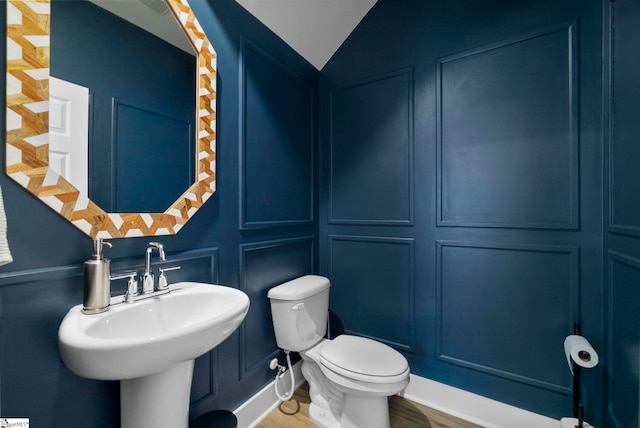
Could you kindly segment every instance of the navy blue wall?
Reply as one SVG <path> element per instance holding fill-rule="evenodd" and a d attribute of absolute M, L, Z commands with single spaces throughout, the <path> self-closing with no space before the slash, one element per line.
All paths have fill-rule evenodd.
<path fill-rule="evenodd" d="M 192 391 L 192 416 L 217 408 L 233 409 L 273 379 L 266 363 L 279 353 L 273 336 L 266 291 L 279 283 L 317 270 L 316 192 L 314 186 L 316 139 L 315 122 L 318 72 L 232 0 L 192 1 L 195 13 L 218 54 L 217 169 L 217 192 L 177 235 L 157 238 L 169 251 L 167 263 L 183 266 L 171 276 L 172 281 L 187 280 L 214 282 L 240 288 L 251 297 L 251 308 L 243 326 L 217 349 L 197 360 Z M 91 254 L 91 240 L 5 175 L 0 175 L 8 222 L 8 237 L 15 262 L 0 268 L 0 415 L 30 417 L 33 426 L 118 427 L 119 413 L 118 383 L 87 380 L 73 375 L 60 360 L 57 345 L 57 327 L 69 308 L 82 302 L 82 263 Z M 107 252 L 114 272 L 142 267 L 144 250 L 150 238 L 132 238 L 113 241 L 115 247 Z M 3 1 L 0 8 L 1 36 L 5 37 L 6 5 Z M 113 283 L 112 294 L 123 294 L 125 283 Z M 112 79 L 123 71 L 104 70 L 102 77 Z M 2 109 L 0 127 L 5 128 L 5 114 Z M 139 164 L 139 159 L 130 159 L 131 168 Z M 0 155 L 4 160 L 4 143 Z"/>
<path fill-rule="evenodd" d="M 640 39 L 640 4 L 632 0 L 619 0 L 614 3 L 607 3 L 605 9 L 605 57 L 607 61 L 604 75 L 605 87 L 605 147 L 606 183 L 604 200 L 606 225 L 605 244 L 605 325 L 606 348 L 608 353 L 608 375 L 606 385 L 606 424 L 610 427 L 640 427 L 640 374 L 640 319 L 637 302 L 640 298 L 640 201 L 639 194 L 640 173 L 637 168 L 640 161 L 640 128 L 637 120 L 640 109 L 640 86 L 637 79 L 640 60 L 636 54 Z"/>
<path fill-rule="evenodd" d="M 320 73 L 320 271 L 332 279 L 331 311 L 340 330 L 372 337 L 393 345 L 407 356 L 413 373 L 556 418 L 571 415 L 571 378 L 563 350 L 564 337 L 573 332 L 573 322 L 581 321 L 583 333 L 604 356 L 602 169 L 601 70 L 603 1 L 597 0 L 550 1 L 459 0 L 442 2 L 380 0 Z M 589 422 L 601 424 L 604 412 L 602 393 L 604 365 L 585 373 L 584 401 Z"/>

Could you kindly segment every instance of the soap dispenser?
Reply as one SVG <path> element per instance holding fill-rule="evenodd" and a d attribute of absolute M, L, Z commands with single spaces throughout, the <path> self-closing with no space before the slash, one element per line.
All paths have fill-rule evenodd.
<path fill-rule="evenodd" d="M 110 260 L 103 257 L 103 244 L 112 247 L 111 243 L 103 241 L 101 237 L 94 240 L 94 252 L 91 258 L 84 263 L 84 296 L 82 313 L 87 314 L 97 314 L 109 310 L 110 306 Z"/>

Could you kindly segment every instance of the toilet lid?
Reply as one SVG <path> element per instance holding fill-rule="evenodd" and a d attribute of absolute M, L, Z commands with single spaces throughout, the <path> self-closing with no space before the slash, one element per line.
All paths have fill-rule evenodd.
<path fill-rule="evenodd" d="M 341 335 L 334 339 L 321 350 L 320 355 L 322 363 L 328 363 L 327 365 L 336 367 L 346 371 L 364 375 L 380 377 L 389 376 L 396 376 L 402 374 L 408 370 L 408 363 L 404 356 L 394 349 L 384 344 L 370 339 L 348 335 Z"/>

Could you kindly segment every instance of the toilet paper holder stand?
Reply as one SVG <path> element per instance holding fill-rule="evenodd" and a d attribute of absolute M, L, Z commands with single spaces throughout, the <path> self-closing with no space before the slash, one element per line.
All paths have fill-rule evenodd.
<path fill-rule="evenodd" d="M 573 376 L 573 416 L 578 419 L 578 428 L 583 428 L 584 423 L 584 409 L 582 404 L 580 401 L 580 377 L 581 367 L 574 362 L 572 362 L 574 375 Z M 579 335 L 581 334 L 580 327 L 580 323 L 574 323 L 574 334 Z"/>
<path fill-rule="evenodd" d="M 566 426 L 581 428 L 593 428 L 589 424 L 584 422 L 584 409 L 580 399 L 581 366 L 572 360 L 571 360 L 573 376 L 573 419 L 569 418 L 563 418 L 562 423 L 563 428 Z M 587 351 L 582 351 L 578 355 L 579 358 L 587 361 L 592 357 Z M 576 322 L 574 325 L 574 335 L 581 335 L 580 323 Z M 575 424 L 577 420 L 577 426 Z"/>

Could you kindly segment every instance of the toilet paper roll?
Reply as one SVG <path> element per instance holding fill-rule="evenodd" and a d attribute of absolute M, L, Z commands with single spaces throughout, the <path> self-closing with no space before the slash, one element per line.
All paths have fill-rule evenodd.
<path fill-rule="evenodd" d="M 573 366 L 572 361 L 579 366 L 586 368 L 593 368 L 599 363 L 598 355 L 587 339 L 579 335 L 569 335 L 565 340 L 564 345 L 565 353 L 572 375 L 573 373 Z"/>

